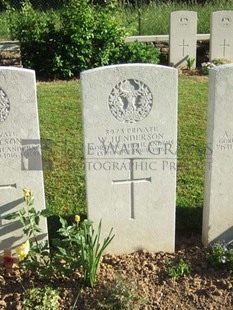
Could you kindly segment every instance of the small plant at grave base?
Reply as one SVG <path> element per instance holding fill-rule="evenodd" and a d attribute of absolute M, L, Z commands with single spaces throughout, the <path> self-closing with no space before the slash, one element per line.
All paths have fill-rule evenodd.
<path fill-rule="evenodd" d="M 34 269 L 38 268 L 41 263 L 47 264 L 49 260 L 45 257 L 48 257 L 48 242 L 46 241 L 39 242 L 36 234 L 41 232 L 40 223 L 40 217 L 49 215 L 47 210 L 38 211 L 37 212 L 33 206 L 35 200 L 33 195 L 31 191 L 27 189 L 23 190 L 24 199 L 26 206 L 22 208 L 18 211 L 10 213 L 5 216 L 5 219 L 10 220 L 15 219 L 19 219 L 23 227 L 23 231 L 27 238 L 26 242 L 20 245 L 16 250 L 16 254 L 19 260 L 19 264 L 23 267 L 28 268 L 34 267 Z"/>
<path fill-rule="evenodd" d="M 180 258 L 178 261 L 174 260 L 168 260 L 166 263 L 166 272 L 169 277 L 175 280 L 179 280 L 182 277 L 187 276 L 191 274 L 191 269 L 190 264 L 186 259 Z"/>
<path fill-rule="evenodd" d="M 110 285 L 109 285 L 103 290 L 103 294 L 100 295 L 98 299 L 98 306 L 100 309 L 119 310 L 126 310 L 130 309 L 134 310 L 141 309 L 142 305 L 146 305 L 146 300 L 140 295 L 139 290 L 129 279 L 125 279 L 120 276 L 116 276 L 113 280 Z"/>
<path fill-rule="evenodd" d="M 93 287 L 95 283 L 96 274 L 103 252 L 115 236 L 111 236 L 112 229 L 109 234 L 104 240 L 102 245 L 100 245 L 101 225 L 100 221 L 96 234 L 91 220 L 84 220 L 81 224 L 79 215 L 75 215 L 75 223 L 71 225 L 64 219 L 60 217 L 60 222 L 62 226 L 58 231 L 58 232 L 62 239 L 53 239 L 53 245 L 58 249 L 52 258 L 49 270 L 51 274 L 55 272 L 58 274 L 69 276 L 73 274 L 76 269 L 82 267 L 84 283 L 87 286 Z"/>
<path fill-rule="evenodd" d="M 188 57 L 187 61 L 186 59 L 186 64 L 189 71 L 191 71 L 193 68 L 195 62 L 195 58 L 191 57 Z"/>
<path fill-rule="evenodd" d="M 84 220 L 81 225 L 81 264 L 83 269 L 84 283 L 85 285 L 93 288 L 95 283 L 96 278 L 96 274 L 103 252 L 112 240 L 115 235 L 111 235 L 112 233 L 112 228 L 108 236 L 104 240 L 102 246 L 100 244 L 101 227 L 102 225 L 101 220 L 98 226 L 96 234 L 93 227 L 92 222 L 88 220 Z"/>
<path fill-rule="evenodd" d="M 41 211 L 36 211 L 32 206 L 34 202 L 34 196 L 30 190 L 24 190 L 24 199 L 27 207 L 15 212 L 8 214 L 5 218 L 9 220 L 19 218 L 23 226 L 23 231 L 28 240 L 15 250 L 20 262 L 20 266 L 28 269 L 37 270 L 41 278 L 54 275 L 55 277 L 59 274 L 68 276 L 74 273 L 78 268 L 82 267 L 84 283 L 87 286 L 93 287 L 96 279 L 96 274 L 103 252 L 115 236 L 110 234 L 112 234 L 112 228 L 108 235 L 104 240 L 102 245 L 100 244 L 101 226 L 101 220 L 100 222 L 96 234 L 91 220 L 84 220 L 81 224 L 79 215 L 75 215 L 75 222 L 71 225 L 64 219 L 60 217 L 60 222 L 62 226 L 58 231 L 61 238 L 52 240 L 57 250 L 54 255 L 50 255 L 47 241 L 39 243 L 37 239 L 37 233 L 41 231 L 39 225 L 41 216 L 48 216 L 51 214 L 45 210 Z"/>
<path fill-rule="evenodd" d="M 37 310 L 56 310 L 60 309 L 59 304 L 59 299 L 60 299 L 58 290 L 53 289 L 48 286 L 46 286 L 42 288 L 36 288 L 28 289 L 25 291 L 23 305 L 23 309 L 26 310 L 32 309 Z"/>
<path fill-rule="evenodd" d="M 220 269 L 226 269 L 231 271 L 232 273 L 233 271 L 233 248 L 232 248 L 228 245 L 225 244 L 225 242 L 218 242 L 211 246 L 210 247 L 207 256 L 207 260 L 210 264 L 212 266 L 215 268 Z"/>
<path fill-rule="evenodd" d="M 206 75 L 210 74 L 209 73 L 209 70 L 214 67 L 215 67 L 215 64 L 211 62 L 205 62 L 201 64 L 203 74 Z"/>

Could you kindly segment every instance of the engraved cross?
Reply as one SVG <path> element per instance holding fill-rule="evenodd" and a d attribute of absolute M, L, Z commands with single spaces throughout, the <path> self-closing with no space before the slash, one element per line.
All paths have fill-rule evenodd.
<path fill-rule="evenodd" d="M 186 44 L 185 46 L 185 41 L 183 38 L 183 44 L 178 46 L 184 47 L 183 48 L 183 52 L 182 56 L 185 56 L 185 47 L 188 47 L 190 45 Z"/>
<path fill-rule="evenodd" d="M 151 177 L 145 178 L 134 178 L 134 170 L 133 163 L 134 159 L 132 158 L 130 158 L 130 168 L 129 173 L 130 171 L 130 175 L 129 179 L 115 180 L 112 181 L 114 185 L 115 184 L 129 184 L 130 186 L 130 217 L 131 219 L 135 219 L 134 206 L 134 183 L 145 182 L 150 182 L 151 184 Z"/>
<path fill-rule="evenodd" d="M 223 47 L 223 56 L 225 56 L 226 48 L 227 47 L 231 46 L 228 44 L 226 44 L 226 39 L 224 39 L 224 41 L 223 45 L 219 45 L 222 47 Z"/>

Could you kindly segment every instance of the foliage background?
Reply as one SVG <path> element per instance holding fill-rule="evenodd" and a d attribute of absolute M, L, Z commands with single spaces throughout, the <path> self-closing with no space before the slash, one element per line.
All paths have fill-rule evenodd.
<path fill-rule="evenodd" d="M 9 26 L 12 39 L 19 40 L 20 44 L 22 61 L 24 67 L 33 69 L 37 72 L 37 77 L 56 78 L 69 78 L 79 76 L 80 72 L 92 68 L 107 65 L 123 63 L 142 62 L 159 63 L 159 53 L 157 49 L 149 45 L 137 42 L 130 45 L 126 44 L 125 39 L 128 34 L 125 27 L 121 23 L 120 16 L 115 14 L 117 7 L 117 2 L 114 0 L 108 0 L 105 4 L 101 6 L 93 4 L 90 0 L 70 0 L 64 1 L 59 13 L 52 11 L 49 14 L 35 9 L 29 0 L 23 0 L 21 9 L 18 11 L 13 7 L 6 3 Z"/>

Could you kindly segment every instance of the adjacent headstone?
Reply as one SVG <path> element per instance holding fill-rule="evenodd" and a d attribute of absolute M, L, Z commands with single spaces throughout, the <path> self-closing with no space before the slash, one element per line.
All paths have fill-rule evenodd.
<path fill-rule="evenodd" d="M 187 67 L 187 59 L 191 58 L 195 59 L 193 66 L 194 69 L 196 66 L 196 51 L 197 29 L 197 13 L 192 11 L 175 11 L 170 14 L 170 24 L 169 47 L 169 62 L 171 66 L 182 68 L 180 67 Z"/>
<path fill-rule="evenodd" d="M 218 12 L 213 12 L 211 15 L 211 22 L 210 45 L 210 59 L 212 60 L 218 58 L 225 58 L 233 60 L 233 11 L 216 11 Z"/>
<path fill-rule="evenodd" d="M 35 208 L 38 210 L 45 208 L 43 177 L 43 173 L 41 163 L 41 157 L 40 140 L 38 120 L 36 90 L 36 85 L 35 74 L 33 70 L 22 69 L 14 68 L 0 67 L 0 172 L 0 255 L 2 255 L 4 250 L 13 250 L 25 240 L 20 222 L 16 220 L 8 220 L 4 219 L 5 214 L 20 210 L 24 205 L 23 198 L 23 188 L 31 189 L 35 197 Z M 42 220 L 41 227 L 43 231 L 38 236 L 39 240 L 47 237 L 47 230 L 46 221 Z"/>
<path fill-rule="evenodd" d="M 117 65 L 89 70 L 81 74 L 84 138 L 86 182 L 88 209 L 88 216 L 97 225 L 102 220 L 104 239 L 112 227 L 115 237 L 107 249 L 111 253 L 119 254 L 128 253 L 142 249 L 153 251 L 174 251 L 175 225 L 176 175 L 177 116 L 177 70 L 173 68 L 146 64 L 130 64 L 126 65 Z"/>
<path fill-rule="evenodd" d="M 207 144 L 206 161 L 205 189 L 205 193 L 203 217 L 203 225 L 202 240 L 205 245 L 219 241 L 225 240 L 227 242 L 233 241 L 233 193 L 232 189 L 233 183 L 233 103 L 233 65 L 225 65 L 211 69 L 209 73 L 209 96 L 208 119 Z"/>

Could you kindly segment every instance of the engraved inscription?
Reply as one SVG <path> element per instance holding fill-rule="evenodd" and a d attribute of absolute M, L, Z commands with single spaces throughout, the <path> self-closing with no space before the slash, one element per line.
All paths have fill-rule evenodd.
<path fill-rule="evenodd" d="M 224 28 L 228 28 L 231 24 L 231 18 L 228 16 L 224 16 L 226 17 L 222 17 L 220 20 L 220 26 L 222 26 Z"/>
<path fill-rule="evenodd" d="M 108 101 L 108 105 L 110 110 L 112 114 L 118 121 L 126 123 L 135 123 L 140 121 L 147 117 L 150 112 L 152 108 L 153 103 L 153 99 L 152 94 L 149 87 L 142 82 L 134 79 L 129 79 L 121 82 L 116 85 L 112 90 L 109 96 Z"/>
<path fill-rule="evenodd" d="M 21 139 L 17 136 L 16 132 L 13 131 L 9 132 L 0 132 L 0 160 L 3 159 L 11 159 L 20 158 L 21 150 L 22 148 L 21 143 Z"/>
<path fill-rule="evenodd" d="M 6 120 L 10 112 L 10 102 L 5 92 L 0 88 L 0 124 Z"/>

